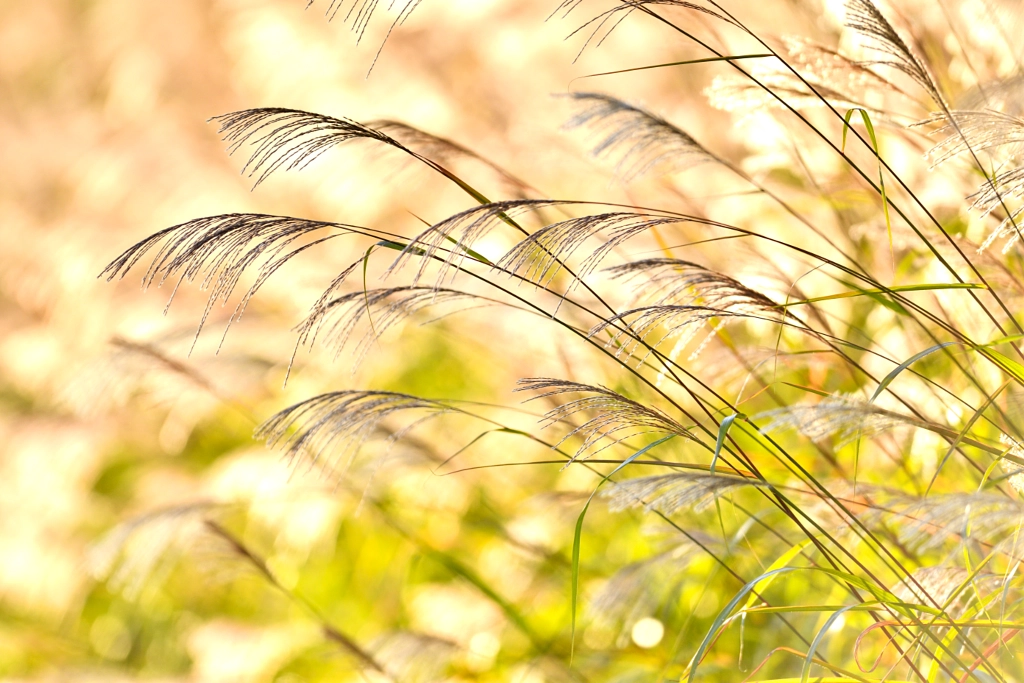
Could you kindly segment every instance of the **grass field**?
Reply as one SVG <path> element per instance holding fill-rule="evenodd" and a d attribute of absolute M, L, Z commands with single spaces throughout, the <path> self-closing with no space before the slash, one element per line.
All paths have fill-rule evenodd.
<path fill-rule="evenodd" d="M 1 191 L 3 364 L 4 495 L 0 496 L 0 670 L 9 680 L 372 681 L 1019 681 L 1024 459 L 1020 233 L 1024 123 L 1017 3 L 982 0 L 723 3 L 700 0 L 401 2 L 184 2 L 171 6 L 53 1 L 3 11 L 10 105 L 0 121 L 12 142 L 0 158 L 18 177 Z"/>

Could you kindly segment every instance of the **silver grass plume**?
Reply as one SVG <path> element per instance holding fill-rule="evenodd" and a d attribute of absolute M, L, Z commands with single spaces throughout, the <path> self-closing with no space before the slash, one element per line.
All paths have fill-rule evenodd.
<path fill-rule="evenodd" d="M 962 543 L 968 540 L 991 544 L 993 552 L 1003 553 L 1017 561 L 1021 560 L 1024 547 L 1024 506 L 1018 501 L 989 493 L 953 493 L 927 496 L 923 498 L 896 497 L 888 506 L 889 512 L 885 515 L 897 531 L 899 540 L 910 549 L 922 553 L 939 549 L 948 541 L 955 540 Z M 969 532 L 969 538 L 964 538 L 965 531 Z"/>
<path fill-rule="evenodd" d="M 940 606 L 947 610 L 953 618 L 959 618 L 970 606 L 976 595 L 983 594 L 999 586 L 1001 579 L 996 575 L 987 573 L 972 578 L 972 573 L 963 568 L 945 565 L 920 567 L 912 573 L 911 577 L 904 579 L 892 590 L 893 595 L 905 602 L 918 604 L 930 607 Z"/>
<path fill-rule="evenodd" d="M 110 409 L 123 407 L 132 396 L 147 389 L 162 389 L 175 396 L 193 387 L 194 383 L 176 373 L 160 373 L 158 382 L 152 388 L 147 381 L 159 367 L 151 356 L 140 352 L 142 345 L 119 343 L 124 340 L 115 340 L 105 354 L 87 361 L 65 386 L 59 396 L 59 401 L 80 418 L 96 418 Z"/>
<path fill-rule="evenodd" d="M 343 16 L 343 23 L 349 23 L 353 32 L 361 39 L 367 28 L 374 13 L 381 4 L 381 0 L 354 0 Z M 398 15 L 393 24 L 391 30 L 403 23 L 423 0 L 405 0 L 404 4 L 400 7 Z M 347 3 L 347 0 L 326 0 L 328 4 L 325 13 L 329 20 L 334 20 Z M 307 0 L 306 5 L 307 9 L 314 4 L 315 0 Z M 389 9 L 395 5 L 398 0 L 392 0 L 389 4 Z"/>
<path fill-rule="evenodd" d="M 160 287 L 170 278 L 178 278 L 166 307 L 171 305 L 180 283 L 200 279 L 200 289 L 211 291 L 196 334 L 197 338 L 218 299 L 225 305 L 239 282 L 244 271 L 255 263 L 260 263 L 255 280 L 242 297 L 227 326 L 240 317 L 251 299 L 270 276 L 294 256 L 329 239 L 352 232 L 348 225 L 289 217 L 258 214 L 225 214 L 196 219 L 160 231 L 135 244 L 104 268 L 100 275 L 109 281 L 122 278 L 149 252 L 157 250 L 142 279 L 144 289 L 155 283 Z M 304 244 L 296 245 L 297 240 L 325 229 L 333 232 Z"/>
<path fill-rule="evenodd" d="M 256 355 L 242 354 L 219 360 L 216 369 L 195 363 L 187 364 L 173 358 L 166 349 L 171 339 L 167 338 L 160 346 L 130 340 L 116 336 L 110 340 L 107 352 L 87 360 L 65 386 L 57 398 L 81 417 L 94 418 L 115 407 L 123 407 L 131 397 L 144 395 L 156 406 L 181 400 L 186 392 L 201 401 L 206 396 L 241 408 L 237 398 L 260 393 L 260 377 L 269 365 L 269 361 Z"/>
<path fill-rule="evenodd" d="M 644 281 L 638 290 L 640 296 L 659 305 L 699 302 L 713 308 L 735 311 L 781 311 L 781 307 L 767 296 L 722 273 L 710 269 L 694 262 L 672 258 L 659 257 L 634 261 L 607 268 L 604 272 L 614 279 L 624 279 L 630 282 L 643 277 Z"/>
<path fill-rule="evenodd" d="M 355 34 L 357 44 L 361 41 L 369 25 L 374 12 L 379 8 L 382 0 L 354 0 L 344 17 L 342 22 L 350 24 L 351 31 Z M 389 27 L 371 63 L 367 76 L 371 73 L 385 46 L 393 32 L 407 20 L 423 0 L 405 0 L 404 4 L 400 6 L 397 15 Z M 326 0 L 328 4 L 325 14 L 331 22 L 337 15 L 346 3 L 346 0 Z M 388 9 L 393 9 L 399 0 L 391 0 L 388 5 Z M 306 9 L 314 4 L 315 0 L 307 0 Z"/>
<path fill-rule="evenodd" d="M 886 120 L 889 115 L 867 104 L 866 96 L 873 93 L 906 95 L 899 88 L 864 64 L 844 55 L 829 47 L 799 37 L 784 37 L 778 51 L 784 58 L 786 63 L 774 58 L 758 60 L 751 68 L 751 74 L 761 85 L 754 82 L 748 77 L 735 75 L 716 76 L 705 92 L 712 106 L 727 111 L 742 111 L 764 107 L 783 108 L 780 98 L 795 109 L 822 107 L 827 104 L 839 109 L 864 108 L 877 120 Z"/>
<path fill-rule="evenodd" d="M 1001 461 L 1001 466 L 1009 475 L 1007 481 L 1020 497 L 1024 497 L 1024 466 L 1004 458 Z M 1004 433 L 1000 435 L 1000 443 L 1007 447 L 1009 454 L 1024 460 L 1024 445 L 1015 439 Z"/>
<path fill-rule="evenodd" d="M 98 580 L 106 580 L 112 590 L 124 593 L 128 599 L 136 599 L 149 580 L 158 580 L 170 570 L 173 559 L 170 554 L 172 550 L 184 550 L 190 548 L 205 529 L 203 522 L 214 506 L 210 503 L 195 503 L 160 510 L 136 517 L 120 524 L 103 536 L 88 552 L 86 566 L 90 574 Z"/>
<path fill-rule="evenodd" d="M 393 631 L 379 636 L 373 640 L 367 649 L 382 666 L 393 680 L 411 683 L 430 683 L 445 679 L 444 673 L 454 655 L 460 650 L 455 643 L 444 639 L 408 631 Z"/>
<path fill-rule="evenodd" d="M 909 579 L 905 579 L 892 590 L 893 594 L 902 601 L 930 605 L 936 602 L 940 605 L 944 604 L 962 584 L 970 574 L 965 569 L 957 567 L 940 565 L 919 568 L 914 571 Z"/>
<path fill-rule="evenodd" d="M 676 224 L 687 221 L 685 217 L 629 212 L 610 212 L 573 218 L 551 224 L 536 231 L 509 250 L 496 264 L 500 269 L 516 273 L 537 284 L 546 285 L 562 270 L 564 262 L 570 257 L 590 238 L 607 232 L 607 240 L 589 253 L 575 272 L 574 284 L 591 274 L 610 253 L 623 244 L 653 227 Z"/>
<path fill-rule="evenodd" d="M 279 169 L 291 170 L 304 168 L 330 149 L 347 141 L 361 139 L 375 141 L 402 151 L 430 165 L 428 161 L 386 134 L 371 127 L 345 118 L 337 118 L 304 111 L 282 108 L 260 108 L 238 111 L 211 118 L 220 125 L 218 132 L 228 144 L 228 153 L 233 154 L 248 143 L 253 147 L 241 173 L 256 178 L 256 187 Z"/>
<path fill-rule="evenodd" d="M 963 111 L 986 110 L 1001 112 L 1013 116 L 1024 116 L 1024 75 L 1018 74 L 1006 78 L 980 83 L 957 100 L 956 109 Z"/>
<path fill-rule="evenodd" d="M 400 413 L 415 412 L 426 414 L 389 437 L 393 443 L 422 422 L 446 413 L 459 412 L 457 408 L 441 402 L 396 392 L 347 390 L 322 394 L 293 405 L 273 415 L 255 431 L 255 438 L 265 440 L 269 447 L 283 447 L 288 458 L 296 462 L 301 457 L 309 458 L 311 467 L 319 463 L 324 472 L 332 473 L 338 460 L 345 460 L 343 470 L 348 468 L 365 442 L 387 418 Z"/>
<path fill-rule="evenodd" d="M 363 319 L 367 321 L 367 331 L 357 343 L 355 351 L 355 365 L 359 364 L 369 350 L 373 342 L 378 339 L 389 329 L 428 307 L 473 302 L 479 305 L 494 305 L 500 303 L 495 300 L 452 289 L 415 286 L 404 286 L 351 292 L 343 295 L 322 297 L 314 306 L 307 318 L 298 326 L 299 336 L 297 344 L 312 347 L 321 332 L 326 336 L 326 345 L 333 350 L 335 358 L 339 355 Z"/>
<path fill-rule="evenodd" d="M 718 159 L 687 133 L 662 118 L 613 97 L 598 93 L 572 93 L 566 96 L 581 106 L 581 111 L 563 126 L 568 129 L 584 128 L 593 132 L 599 140 L 592 150 L 594 157 L 615 157 L 615 171 L 624 181 L 628 182 L 657 169 L 660 174 L 674 173 L 704 162 Z"/>
<path fill-rule="evenodd" d="M 577 56 L 577 60 L 591 43 L 599 46 L 633 11 L 648 11 L 654 7 L 675 7 L 699 12 L 730 24 L 745 31 L 743 27 L 734 20 L 711 7 L 712 3 L 691 2 L 686 0 L 619 0 L 618 4 L 598 14 L 572 32 L 568 37 L 572 37 L 579 33 L 589 33 Z M 582 4 L 585 0 L 563 0 L 551 15 L 561 14 L 565 17 Z"/>
<path fill-rule="evenodd" d="M 467 259 L 478 261 L 472 254 L 473 245 L 497 227 L 504 225 L 521 230 L 514 221 L 516 217 L 530 211 L 537 211 L 548 207 L 569 205 L 577 202 L 542 199 L 513 199 L 476 206 L 449 217 L 429 227 L 410 241 L 388 269 L 385 275 L 390 275 L 401 269 L 413 257 L 420 257 L 419 265 L 413 279 L 413 284 L 419 284 L 431 262 L 437 263 L 439 268 L 435 286 L 441 287 L 447 277 L 453 280 L 457 271 Z"/>
<path fill-rule="evenodd" d="M 921 426 L 921 422 L 914 418 L 877 407 L 873 404 L 844 395 L 833 395 L 813 405 L 798 405 L 767 411 L 753 416 L 754 420 L 769 419 L 769 423 L 760 429 L 761 433 L 790 429 L 794 429 L 810 439 L 817 441 L 833 435 L 838 437 L 837 447 L 841 447 L 862 436 L 867 437 L 901 426 Z"/>
<path fill-rule="evenodd" d="M 662 344 L 671 339 L 676 339 L 675 347 L 669 355 L 674 356 L 693 339 L 700 330 L 710 321 L 756 320 L 781 323 L 789 326 L 777 311 L 755 312 L 728 310 L 699 305 L 653 305 L 626 310 L 601 321 L 588 332 L 588 337 L 592 338 L 607 330 L 611 331 L 610 338 L 604 343 L 607 348 L 616 347 L 615 357 L 632 359 L 642 347 L 647 351 L 639 360 L 638 367 L 643 365 L 647 360 Z"/>
<path fill-rule="evenodd" d="M 464 146 L 449 139 L 435 135 L 405 123 L 391 120 L 375 120 L 364 124 L 368 127 L 390 137 L 406 148 L 415 151 L 418 157 L 423 157 L 440 164 L 447 164 L 462 159 L 467 159 L 483 165 L 495 173 L 505 186 L 519 198 L 524 198 L 528 192 L 537 192 L 531 186 L 491 160 Z"/>
<path fill-rule="evenodd" d="M 655 511 L 670 515 L 682 509 L 691 509 L 695 512 L 702 512 L 720 497 L 737 488 L 748 486 L 759 486 L 760 482 L 737 476 L 697 472 L 676 472 L 667 474 L 633 478 L 615 483 L 613 487 L 603 490 L 601 496 L 609 500 L 609 508 L 612 512 L 641 507 L 648 511 Z"/>
<path fill-rule="evenodd" d="M 979 211 L 983 217 L 1004 206 L 1004 202 L 1008 200 L 1019 200 L 1024 197 L 1024 166 L 997 174 L 992 181 L 981 186 L 974 194 L 970 195 L 967 199 L 971 201 L 971 208 Z M 1002 226 L 987 239 L 983 247 L 986 247 L 1003 232 L 1004 225 L 1012 230 L 1012 226 L 1007 225 L 1010 221 L 1005 219 Z M 1010 216 L 1016 218 L 1022 209 L 1018 208 L 1011 212 Z"/>
<path fill-rule="evenodd" d="M 625 647 L 628 643 L 629 635 L 634 624 L 641 619 L 655 615 L 673 600 L 686 578 L 685 569 L 697 552 L 693 544 L 685 542 L 644 560 L 626 565 L 617 571 L 598 591 L 588 606 L 594 620 L 590 627 L 612 632 L 617 647 Z"/>
<path fill-rule="evenodd" d="M 647 353 L 640 360 L 640 364 L 664 342 L 675 338 L 675 347 L 668 356 L 675 357 L 709 321 L 718 319 L 719 323 L 745 319 L 770 321 L 809 331 L 795 316 L 767 296 L 748 287 L 728 276 L 691 262 L 675 259 L 655 258 L 632 262 L 608 269 L 614 277 L 647 276 L 649 284 L 647 291 L 656 296 L 655 303 L 622 312 L 599 323 L 588 332 L 591 337 L 610 329 L 613 333 L 605 346 L 617 346 L 616 357 L 632 358 L 641 347 L 647 347 Z"/>
<path fill-rule="evenodd" d="M 313 305 L 306 319 L 296 327 L 298 335 L 287 369 L 285 379 L 286 385 L 291 373 L 299 348 L 306 345 L 312 348 L 320 325 L 319 321 L 329 312 L 332 302 L 341 295 L 341 289 L 349 276 L 360 266 L 365 264 L 365 259 L 361 258 L 351 264 L 336 276 Z"/>
<path fill-rule="evenodd" d="M 937 114 L 914 125 L 943 124 L 932 133 L 947 136 L 929 151 L 932 169 L 966 152 L 990 152 L 1003 147 L 1010 160 L 1024 151 L 1024 119 L 1007 113 L 989 110 L 956 110 L 950 112 L 948 117 L 944 114 Z M 967 198 L 972 202 L 971 207 L 986 216 L 998 209 L 1006 209 L 1007 216 L 979 247 L 979 251 L 985 251 L 996 239 L 1009 238 L 1003 249 L 1005 254 L 1020 238 L 1017 220 L 1024 212 L 1024 206 L 1012 210 L 1006 207 L 1006 200 L 1019 200 L 1024 194 L 1024 169 L 1016 167 L 998 173 Z"/>
<path fill-rule="evenodd" d="M 519 380 L 517 391 L 535 391 L 544 392 L 527 400 L 537 400 L 569 393 L 592 394 L 566 403 L 546 412 L 541 423 L 545 427 L 564 422 L 572 425 L 573 418 L 579 413 L 590 413 L 594 415 L 575 427 L 556 444 L 556 448 L 574 435 L 583 440 L 567 465 L 579 459 L 585 459 L 604 449 L 636 436 L 655 433 L 679 436 L 687 439 L 696 440 L 687 428 L 658 409 L 646 406 L 623 396 L 605 387 L 595 386 L 554 378 L 532 378 Z M 593 451 L 596 445 L 606 438 L 610 442 Z"/>
<path fill-rule="evenodd" d="M 870 47 L 888 57 L 861 63 L 865 65 L 883 65 L 891 67 L 905 74 L 922 87 L 937 104 L 944 107 L 944 100 L 935 81 L 924 62 L 903 39 L 893 26 L 885 17 L 872 0 L 847 0 L 845 25 L 865 37 Z"/>
<path fill-rule="evenodd" d="M 794 324 L 798 323 L 795 317 L 768 297 L 726 275 L 689 261 L 667 258 L 651 258 L 625 263 L 605 270 L 615 279 L 645 278 L 645 284 L 637 290 L 637 298 L 651 299 L 653 304 L 628 310 L 598 324 L 589 333 L 591 337 L 608 329 L 615 330 L 605 346 L 617 346 L 616 356 L 633 357 L 644 343 L 651 348 L 641 359 L 641 365 L 652 351 L 670 338 L 677 340 L 669 356 L 674 359 L 710 320 L 720 319 L 714 331 L 730 320 L 749 318 L 765 319 L 777 322 L 791 317 Z M 709 336 L 691 356 L 695 357 L 713 337 Z M 652 335 L 659 330 L 665 330 L 656 340 Z"/>
<path fill-rule="evenodd" d="M 944 113 L 936 114 L 914 125 L 921 126 L 942 122 L 942 126 L 933 131 L 933 135 L 947 135 L 944 139 L 935 145 L 929 152 L 933 168 L 961 154 L 971 151 L 989 151 L 998 147 L 1009 147 L 1008 153 L 1012 156 L 1020 153 L 1024 147 L 1024 119 L 1013 115 L 991 110 L 954 110 L 949 112 L 949 117 Z"/>

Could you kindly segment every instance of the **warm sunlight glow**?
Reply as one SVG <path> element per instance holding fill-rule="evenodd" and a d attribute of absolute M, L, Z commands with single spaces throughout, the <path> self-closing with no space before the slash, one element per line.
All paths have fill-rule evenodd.
<path fill-rule="evenodd" d="M 650 617 L 645 617 L 636 622 L 631 631 L 631 639 L 637 646 L 647 649 L 657 646 L 663 638 L 664 634 L 664 625 L 657 619 Z"/>

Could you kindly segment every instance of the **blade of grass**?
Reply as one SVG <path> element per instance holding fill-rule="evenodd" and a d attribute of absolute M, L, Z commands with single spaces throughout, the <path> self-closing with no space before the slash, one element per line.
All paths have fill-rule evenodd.
<path fill-rule="evenodd" d="M 586 502 L 575 524 L 571 562 L 571 631 L 570 654 L 570 667 L 573 660 L 577 619 L 577 612 L 579 577 L 579 565 L 582 531 L 584 520 L 590 504 L 603 484 L 608 481 L 611 477 L 645 453 L 659 445 L 674 438 L 677 436 L 673 434 L 661 438 L 638 450 L 603 477 Z"/>

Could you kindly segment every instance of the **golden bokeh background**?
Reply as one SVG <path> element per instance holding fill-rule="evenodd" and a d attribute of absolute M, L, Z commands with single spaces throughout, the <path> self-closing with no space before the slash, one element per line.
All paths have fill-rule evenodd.
<path fill-rule="evenodd" d="M 0 0 L 0 676 L 5 680 L 301 681 L 370 679 L 321 628 L 326 621 L 403 669 L 406 680 L 432 680 L 451 643 L 462 648 L 452 680 L 562 681 L 565 671 L 541 658 L 526 661 L 529 642 L 508 632 L 511 616 L 484 598 L 472 575 L 524 605 L 545 637 L 569 632 L 567 569 L 575 516 L 597 480 L 581 470 L 486 470 L 457 477 L 434 477 L 406 451 L 422 451 L 434 465 L 466 445 L 455 430 L 429 424 L 424 442 L 396 447 L 393 467 L 354 466 L 348 486 L 326 479 L 316 468 L 292 466 L 251 438 L 253 426 L 287 404 L 326 390 L 370 387 L 515 405 L 514 381 L 521 376 L 603 376 L 594 359 L 543 328 L 525 329 L 521 319 L 477 317 L 473 333 L 450 322 L 402 328 L 358 367 L 322 348 L 300 353 L 288 387 L 282 388 L 299 321 L 337 272 L 363 255 L 366 245 L 338 240 L 282 269 L 221 341 L 234 304 L 216 307 L 192 351 L 193 337 L 208 294 L 186 284 L 162 317 L 173 283 L 140 292 L 141 267 L 117 284 L 96 277 L 122 250 L 158 230 L 207 214 L 255 212 L 365 225 L 405 235 L 473 204 L 458 189 L 398 156 L 358 143 L 331 151 L 302 172 L 279 173 L 254 189 L 255 178 L 240 174 L 246 155 L 229 156 L 210 117 L 250 107 L 287 107 L 363 121 L 398 120 L 461 144 L 527 182 L 535 195 L 640 204 L 654 193 L 682 207 L 700 206 L 723 180 L 712 170 L 673 184 L 655 178 L 632 187 L 617 181 L 609 164 L 587 157 L 587 136 L 561 129 L 573 112 L 561 94 L 597 88 L 648 106 L 755 174 L 776 162 L 768 118 L 734 129 L 727 114 L 709 109 L 702 92 L 717 72 L 714 64 L 582 79 L 606 71 L 705 56 L 661 27 L 635 18 L 578 57 L 588 34 L 572 34 L 594 11 L 579 8 L 566 18 L 551 0 L 428 0 L 388 36 L 396 11 L 381 5 L 360 42 L 344 19 L 350 2 L 329 22 L 327 0 L 173 0 Z M 748 20 L 771 33 L 821 34 L 838 31 L 837 3 L 792 2 L 784 10 L 745 6 Z M 291 598 L 225 558 L 226 549 L 196 538 L 211 509 L 263 556 Z M 594 544 L 610 566 L 620 566 L 658 545 L 629 522 L 608 518 Z M 473 454 L 473 464 L 548 458 L 545 449 L 499 440 Z M 510 190 L 486 165 L 460 159 L 457 168 L 495 198 Z M 140 517 L 151 529 L 115 552 L 108 533 Z M 682 600 L 702 619 L 713 616 L 718 605 L 695 584 Z M 638 661 L 662 624 L 652 619 L 631 630 Z M 743 220 L 757 210 L 730 200 L 714 205 L 719 219 Z M 584 633 L 588 647 L 611 647 L 620 634 Z M 808 158 L 811 166 L 835 173 L 835 160 Z M 717 30 L 706 17 L 688 16 L 702 30 Z M 892 143 L 896 160 L 918 153 Z M 525 429 L 534 416 L 512 415 Z"/>

